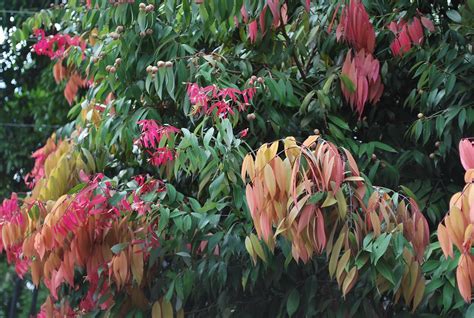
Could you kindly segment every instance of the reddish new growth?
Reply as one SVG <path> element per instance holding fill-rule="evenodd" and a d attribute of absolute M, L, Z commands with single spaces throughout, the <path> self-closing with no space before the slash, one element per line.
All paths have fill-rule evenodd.
<path fill-rule="evenodd" d="M 244 111 L 249 105 L 250 100 L 252 99 L 256 92 L 256 88 L 252 87 L 242 90 L 234 88 L 220 88 L 215 85 L 200 87 L 197 83 L 188 84 L 187 93 L 191 103 L 194 105 L 193 114 L 203 114 L 209 116 L 215 112 L 219 117 L 226 118 L 230 112 L 231 115 L 235 114 L 235 107 L 239 111 Z"/>
<path fill-rule="evenodd" d="M 163 137 L 168 137 L 172 134 L 180 132 L 176 127 L 168 125 L 164 126 L 159 125 L 155 120 L 142 120 L 137 123 L 141 129 L 141 135 L 134 143 L 147 150 L 145 151 L 151 156 L 148 160 L 153 166 L 160 166 L 165 164 L 174 160 L 175 152 L 165 145 L 159 145 Z"/>
<path fill-rule="evenodd" d="M 416 17 L 409 23 L 402 19 L 398 22 L 391 21 L 388 27 L 396 36 L 390 47 L 394 56 L 401 56 L 405 53 L 411 49 L 412 45 L 421 45 L 423 41 L 423 29 L 422 25 L 431 32 L 434 32 L 434 26 L 430 19 L 423 17 L 420 18 Z"/>
<path fill-rule="evenodd" d="M 31 189 L 34 187 L 38 180 L 45 176 L 45 171 L 44 166 L 47 156 L 56 150 L 56 145 L 52 137 L 47 141 L 46 145 L 40 148 L 33 153 L 31 157 L 35 159 L 35 163 L 33 168 L 31 172 L 26 175 L 24 179 L 26 185 Z"/>
<path fill-rule="evenodd" d="M 351 81 L 354 87 L 347 87 L 345 82 L 341 80 L 341 87 L 344 97 L 349 103 L 359 114 L 361 116 L 367 101 L 374 103 L 378 102 L 383 92 L 384 86 L 383 86 L 379 72 L 380 66 L 378 60 L 374 58 L 371 54 L 361 50 L 353 56 L 351 50 L 347 53 L 345 61 L 342 68 L 342 76 L 344 76 Z"/>
<path fill-rule="evenodd" d="M 341 18 L 336 31 L 337 40 L 343 39 L 354 47 L 358 51 L 363 49 L 370 53 L 373 53 L 375 45 L 375 32 L 373 27 L 369 20 L 369 17 L 363 4 L 358 0 L 351 0 L 349 5 L 342 10 Z"/>
<path fill-rule="evenodd" d="M 16 232 L 25 226 L 25 219 L 20 209 L 17 194 L 13 192 L 10 199 L 5 199 L 0 207 L 0 254 L 5 248 L 8 263 L 14 263 L 17 274 L 21 277 L 28 271 L 29 261 L 23 257 L 22 244 L 21 240 L 19 240 L 20 233 Z"/>
<path fill-rule="evenodd" d="M 86 44 L 80 37 L 76 36 L 72 37 L 66 34 L 58 34 L 51 36 L 46 36 L 44 29 L 38 29 L 34 31 L 34 35 L 39 39 L 37 43 L 32 46 L 36 54 L 41 55 L 45 55 L 52 59 L 62 58 L 67 48 L 73 46 L 80 47 L 84 51 L 86 47 Z"/>
<path fill-rule="evenodd" d="M 242 18 L 243 23 L 248 25 L 248 38 L 251 43 L 255 43 L 257 39 L 258 31 L 259 26 L 263 37 L 266 34 L 267 30 L 265 23 L 265 15 L 269 7 L 273 18 L 271 27 L 274 29 L 278 28 L 281 24 L 282 21 L 285 26 L 287 23 L 288 18 L 287 11 L 287 7 L 286 3 L 280 6 L 279 0 L 267 0 L 258 18 L 254 20 L 249 22 L 249 15 L 244 4 L 241 8 L 241 12 Z M 239 25 L 237 18 L 236 16 L 234 19 L 237 26 Z M 309 10 L 309 1 L 307 1 L 307 10 Z"/>

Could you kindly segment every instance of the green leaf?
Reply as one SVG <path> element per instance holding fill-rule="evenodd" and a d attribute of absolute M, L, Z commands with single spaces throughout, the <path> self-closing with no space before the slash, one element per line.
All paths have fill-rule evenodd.
<path fill-rule="evenodd" d="M 376 267 L 377 271 L 386 279 L 393 285 L 395 285 L 395 280 L 393 274 L 392 269 L 389 268 L 385 262 L 381 261 L 376 265 Z"/>
<path fill-rule="evenodd" d="M 184 252 L 185 251 L 181 252 L 177 252 L 176 255 L 187 258 L 191 258 L 191 256 L 188 252 Z"/>
<path fill-rule="evenodd" d="M 382 150 L 394 153 L 398 153 L 398 151 L 392 147 L 384 143 L 377 141 L 373 142 L 372 142 L 376 148 L 378 148 Z"/>
<path fill-rule="evenodd" d="M 474 316 L 474 304 L 471 304 L 466 311 L 465 315 L 463 316 L 466 318 L 473 318 Z M 474 7 L 474 3 L 473 6 Z M 474 8 L 472 9 L 474 10 Z"/>
<path fill-rule="evenodd" d="M 290 293 L 287 300 L 287 304 L 286 306 L 287 312 L 290 317 L 296 312 L 299 306 L 300 300 L 300 296 L 297 290 L 295 289 L 293 289 Z"/>
<path fill-rule="evenodd" d="M 461 16 L 458 11 L 454 10 L 450 10 L 446 12 L 446 15 L 453 21 L 457 23 L 461 23 Z"/>
<path fill-rule="evenodd" d="M 341 74 L 340 77 L 343 83 L 346 89 L 347 88 L 350 93 L 354 93 L 356 91 L 356 87 L 355 85 L 349 77 L 343 74 Z"/>
<path fill-rule="evenodd" d="M 345 130 L 351 131 L 350 130 L 349 125 L 344 121 L 340 118 L 335 116 L 329 115 L 328 114 L 328 119 L 333 123 L 339 127 Z"/>
<path fill-rule="evenodd" d="M 307 204 L 314 204 L 320 202 L 324 198 L 325 194 L 324 192 L 316 192 L 315 194 L 311 195 L 312 196 L 308 199 Z"/>
<path fill-rule="evenodd" d="M 391 240 L 392 234 L 387 235 L 384 233 L 377 238 L 373 244 L 372 249 L 374 257 L 374 263 L 376 266 L 379 260 L 385 253 L 386 252 Z"/>
<path fill-rule="evenodd" d="M 126 248 L 129 244 L 130 243 L 118 243 L 120 244 L 115 244 L 115 245 L 111 247 L 111 251 L 115 254 L 118 254 Z"/>

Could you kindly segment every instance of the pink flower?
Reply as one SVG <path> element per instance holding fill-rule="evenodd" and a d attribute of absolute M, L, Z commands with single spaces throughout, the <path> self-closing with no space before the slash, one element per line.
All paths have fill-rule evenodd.
<path fill-rule="evenodd" d="M 342 68 L 342 75 L 352 82 L 354 90 L 352 92 L 351 87 L 347 87 L 345 82 L 341 80 L 341 88 L 346 101 L 359 113 L 359 117 L 363 114 L 364 107 L 367 102 L 375 103 L 379 101 L 384 89 L 379 72 L 380 66 L 379 61 L 372 56 L 373 55 L 362 50 L 353 55 L 351 51 L 347 53 L 345 61 Z"/>
<path fill-rule="evenodd" d="M 369 17 L 363 4 L 358 0 L 351 0 L 348 6 L 343 8 L 340 21 L 336 31 L 336 37 L 338 41 L 342 39 L 350 44 L 358 51 L 363 49 L 369 53 L 373 53 L 375 46 L 375 32 L 373 27 L 369 20 Z"/>
<path fill-rule="evenodd" d="M 474 141 L 471 139 L 469 139 L 465 138 L 467 139 L 462 139 L 459 144 L 459 147 L 460 157 L 462 165 L 466 171 L 470 169 L 474 169 Z"/>

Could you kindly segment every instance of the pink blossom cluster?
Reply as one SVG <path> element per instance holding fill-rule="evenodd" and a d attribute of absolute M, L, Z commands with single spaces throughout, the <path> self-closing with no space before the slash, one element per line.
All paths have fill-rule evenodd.
<path fill-rule="evenodd" d="M 359 114 L 360 117 L 363 112 L 365 103 L 368 102 L 375 103 L 379 101 L 384 89 L 379 72 L 380 64 L 378 60 L 374 58 L 371 54 L 362 49 L 353 55 L 351 50 L 347 53 L 345 61 L 342 68 L 342 75 L 346 76 L 354 85 L 355 91 L 352 91 L 343 83 L 341 87 L 343 95 L 349 103 Z"/>
<path fill-rule="evenodd" d="M 401 56 L 405 53 L 411 49 L 412 45 L 421 45 L 423 41 L 424 37 L 423 31 L 423 27 L 427 29 L 431 32 L 434 32 L 435 28 L 431 20 L 425 17 L 420 18 L 416 17 L 409 23 L 403 19 L 398 22 L 393 21 L 389 24 L 388 28 L 394 33 L 396 37 L 390 46 L 393 55 L 397 56 Z"/>
<path fill-rule="evenodd" d="M 195 83 L 188 84 L 187 93 L 191 103 L 195 108 L 195 113 L 203 114 L 208 116 L 212 115 L 215 111 L 218 116 L 224 118 L 228 116 L 228 114 L 235 114 L 234 108 L 237 107 L 237 111 L 244 111 L 251 104 L 249 104 L 256 92 L 256 88 L 252 87 L 242 90 L 234 88 L 220 88 L 215 85 L 213 85 L 202 87 Z"/>
<path fill-rule="evenodd" d="M 62 58 L 67 48 L 72 46 L 79 47 L 84 51 L 86 47 L 86 43 L 78 36 L 74 36 L 72 37 L 67 34 L 61 34 L 59 33 L 52 36 L 46 36 L 44 29 L 36 29 L 33 34 L 38 38 L 38 42 L 32 46 L 36 54 L 41 55 L 45 55 L 52 59 Z"/>
<path fill-rule="evenodd" d="M 141 129 L 141 135 L 134 143 L 147 150 L 146 151 L 150 157 L 148 160 L 152 165 L 157 166 L 165 165 L 165 164 L 174 160 L 175 155 L 175 151 L 166 146 L 161 146 L 160 143 L 164 136 L 168 137 L 172 134 L 179 132 L 179 129 L 173 126 L 167 125 L 163 126 L 158 124 L 158 122 L 154 120 L 142 120 L 137 123 Z"/>

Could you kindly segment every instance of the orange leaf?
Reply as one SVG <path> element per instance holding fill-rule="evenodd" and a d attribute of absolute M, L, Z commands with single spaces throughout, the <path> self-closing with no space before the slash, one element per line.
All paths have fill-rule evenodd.
<path fill-rule="evenodd" d="M 425 282 L 424 278 L 421 277 L 421 278 L 417 284 L 415 290 L 413 300 L 413 307 L 412 311 L 414 312 L 418 306 L 422 299 L 424 294 L 425 286 Z"/>
<path fill-rule="evenodd" d="M 276 183 L 275 176 L 272 169 L 270 165 L 266 165 L 264 169 L 264 179 L 265 185 L 269 192 L 272 197 L 275 197 L 276 193 Z"/>
<path fill-rule="evenodd" d="M 342 290 L 344 298 L 346 296 L 348 292 L 352 289 L 356 282 L 358 276 L 358 272 L 356 266 L 354 266 L 349 272 L 347 276 L 344 281 Z"/>
<path fill-rule="evenodd" d="M 446 259 L 449 256 L 454 259 L 453 248 L 452 243 L 449 237 L 446 227 L 442 224 L 441 223 L 438 225 L 437 236 L 438 234 L 438 239 L 440 243 L 443 253 Z"/>
<path fill-rule="evenodd" d="M 464 300 L 469 303 L 471 302 L 471 286 L 468 268 L 467 267 L 466 257 L 465 255 L 461 255 L 456 273 L 456 277 L 459 291 Z"/>

